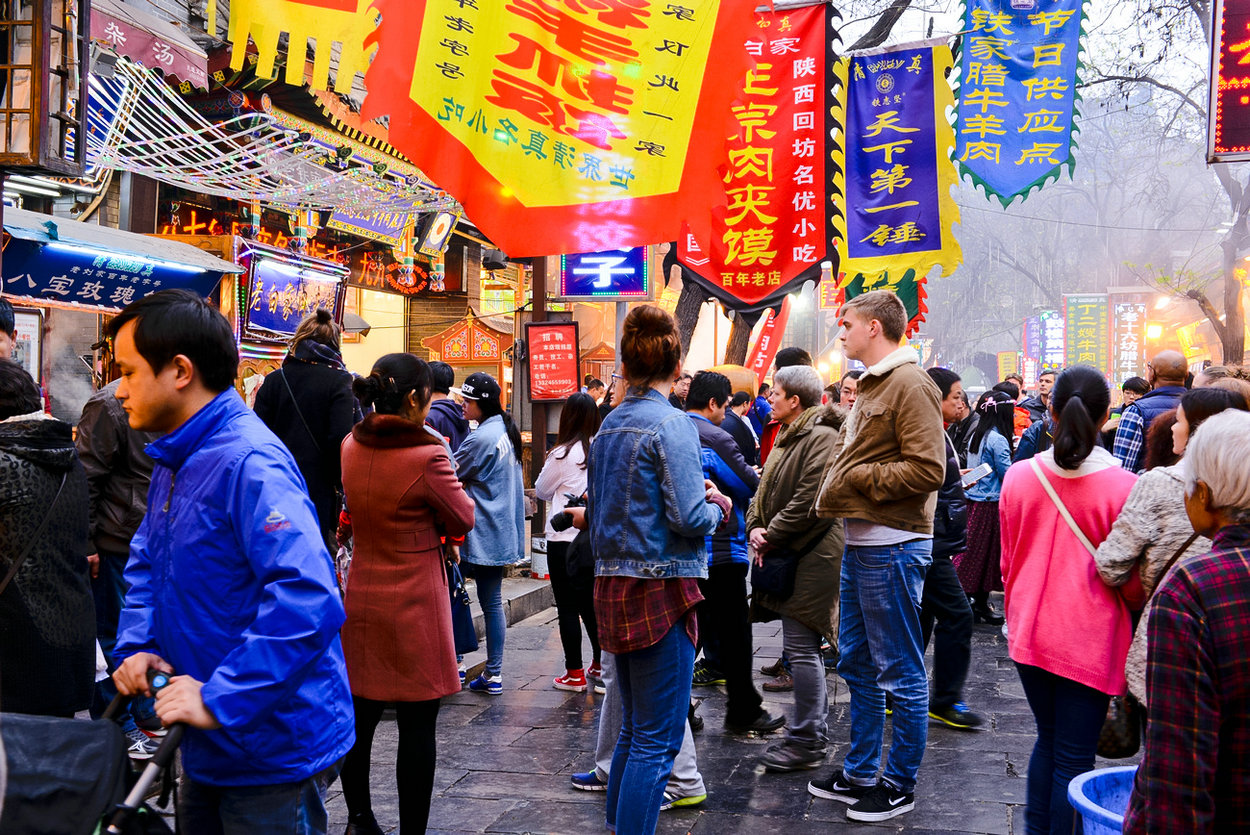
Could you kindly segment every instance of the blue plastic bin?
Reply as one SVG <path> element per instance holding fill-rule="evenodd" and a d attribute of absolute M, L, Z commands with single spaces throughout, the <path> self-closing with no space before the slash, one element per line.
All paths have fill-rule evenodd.
<path fill-rule="evenodd" d="M 1125 766 L 1089 771 L 1078 776 L 1069 783 L 1068 795 L 1070 802 L 1083 819 L 1085 835 L 1121 835 L 1137 766 Z"/>

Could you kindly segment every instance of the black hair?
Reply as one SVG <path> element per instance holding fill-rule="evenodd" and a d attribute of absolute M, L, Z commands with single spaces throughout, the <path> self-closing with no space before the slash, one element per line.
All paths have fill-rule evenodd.
<path fill-rule="evenodd" d="M 1014 401 L 1020 397 L 1020 387 L 1012 381 L 1003 381 L 994 386 L 990 391 L 1007 394 Z"/>
<path fill-rule="evenodd" d="M 1013 448 L 1014 434 L 1014 417 L 1015 405 L 1008 393 L 1000 391 L 989 391 L 977 407 L 979 419 L 970 439 L 969 448 L 970 452 L 980 452 L 982 439 L 992 430 L 997 431 L 1008 443 L 1009 448 Z"/>
<path fill-rule="evenodd" d="M 1076 470 L 1098 444 L 1101 423 L 1110 403 L 1109 386 L 1100 371 L 1088 366 L 1079 365 L 1067 368 L 1058 376 L 1051 394 L 1051 408 L 1057 419 L 1053 435 L 1053 453 L 1056 464 L 1064 470 Z"/>
<path fill-rule="evenodd" d="M 746 403 L 751 402 L 753 398 L 745 391 L 739 391 L 734 393 L 730 400 L 729 404 L 730 408 L 737 408 Z"/>
<path fill-rule="evenodd" d="M 16 334 L 16 325 L 14 309 L 7 299 L 0 297 L 0 331 L 8 334 L 13 338 Z"/>
<path fill-rule="evenodd" d="M 431 374 L 431 388 L 433 392 L 448 394 L 455 381 L 455 371 L 448 363 L 439 361 L 428 362 Z"/>
<path fill-rule="evenodd" d="M 806 365 L 804 366 L 813 366 L 813 361 L 811 355 L 807 350 L 799 347 L 787 347 L 779 350 L 775 356 L 774 365 L 775 370 L 779 370 L 786 367 Z"/>
<path fill-rule="evenodd" d="M 0 360 L 0 420 L 41 411 L 42 405 L 39 388 L 24 367 L 15 362 Z"/>
<path fill-rule="evenodd" d="M 107 324 L 107 332 L 110 339 L 115 339 L 122 326 L 134 321 L 134 346 L 155 373 L 159 373 L 178 355 L 187 356 L 207 389 L 219 393 L 232 386 L 238 372 L 239 357 L 233 331 L 226 317 L 209 302 L 192 291 L 181 289 L 168 289 L 156 292 L 132 302 Z"/>
<path fill-rule="evenodd" d="M 605 388 L 605 385 L 603 381 L 597 378 L 591 378 L 586 384 L 587 389 L 599 388 Z"/>
<path fill-rule="evenodd" d="M 1247 405 L 1244 397 L 1226 389 L 1208 387 L 1189 390 L 1179 399 L 1179 406 L 1185 416 L 1191 438 L 1199 425 L 1211 416 L 1230 409 L 1247 410 Z"/>
<path fill-rule="evenodd" d="M 760 396 L 764 395 L 764 393 L 768 391 L 770 387 L 768 383 L 762 383 L 758 389 L 758 395 Z"/>
<path fill-rule="evenodd" d="M 938 387 L 941 393 L 941 398 L 944 400 L 948 397 L 954 384 L 961 381 L 961 377 L 956 373 L 950 369 L 942 367 L 933 367 L 927 369 L 927 373 Z"/>
<path fill-rule="evenodd" d="M 589 394 L 578 392 L 568 398 L 561 411 L 557 437 L 557 444 L 551 452 L 561 459 L 566 458 L 570 449 L 576 444 L 580 443 L 583 449 L 583 458 L 582 469 L 586 469 L 589 461 L 590 440 L 598 430 L 602 420 L 597 404 Z"/>
<path fill-rule="evenodd" d="M 499 397 L 484 397 L 475 401 L 482 414 L 483 421 L 499 414 L 504 422 L 506 435 L 511 443 L 518 462 L 522 462 L 522 440 L 519 430 L 508 412 L 504 410 Z"/>
<path fill-rule="evenodd" d="M 839 385 L 846 380 L 849 379 L 859 380 L 862 376 L 864 372 L 862 369 L 852 369 L 843 374 L 839 381 Z"/>
<path fill-rule="evenodd" d="M 1041 377 L 1049 375 L 1053 378 L 1057 378 L 1057 371 L 1052 368 L 1048 369 L 1044 369 L 1038 373 L 1038 378 L 1040 381 Z"/>
<path fill-rule="evenodd" d="M 1149 393 L 1151 389 L 1149 382 L 1140 376 L 1133 376 L 1126 379 L 1121 386 L 1122 391 L 1129 392 L 1133 392 L 1142 395 Z"/>
<path fill-rule="evenodd" d="M 429 364 L 410 353 L 390 353 L 376 361 L 369 376 L 355 378 L 352 386 L 353 392 L 365 408 L 372 405 L 377 413 L 385 415 L 398 415 L 403 411 L 406 399 L 410 393 L 414 394 L 418 406 L 423 407 L 429 402 L 432 394 L 432 372 Z"/>
<path fill-rule="evenodd" d="M 693 378 L 685 402 L 687 411 L 706 409 L 710 400 L 718 406 L 728 402 L 732 394 L 732 383 L 725 375 L 712 371 L 700 371 Z"/>

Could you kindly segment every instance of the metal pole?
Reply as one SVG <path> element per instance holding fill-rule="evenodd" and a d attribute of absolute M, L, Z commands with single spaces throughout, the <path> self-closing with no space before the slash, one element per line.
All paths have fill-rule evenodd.
<path fill-rule="evenodd" d="M 543 465 L 547 451 L 547 408 L 545 403 L 531 401 L 531 478 L 535 481 Z M 532 272 L 532 321 L 536 323 L 546 321 L 547 258 L 534 258 Z M 538 500 L 536 513 L 532 521 L 532 534 L 536 536 L 544 536 L 546 514 L 544 502 Z M 532 346 L 527 346 L 527 356 L 532 350 Z"/>

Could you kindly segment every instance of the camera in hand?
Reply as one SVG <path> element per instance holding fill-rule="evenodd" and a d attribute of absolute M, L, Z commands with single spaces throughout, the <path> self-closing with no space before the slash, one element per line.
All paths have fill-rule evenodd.
<path fill-rule="evenodd" d="M 562 512 L 553 516 L 550 521 L 552 529 L 557 532 L 562 532 L 572 527 L 573 521 L 572 515 L 567 512 Z M 571 494 L 565 494 L 567 499 L 566 508 L 571 507 L 587 507 L 587 498 L 585 494 L 578 496 Z"/>

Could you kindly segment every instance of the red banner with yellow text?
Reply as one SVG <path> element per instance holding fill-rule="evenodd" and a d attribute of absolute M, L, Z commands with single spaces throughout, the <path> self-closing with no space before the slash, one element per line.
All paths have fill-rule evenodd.
<path fill-rule="evenodd" d="M 755 13 L 755 31 L 742 48 L 753 62 L 739 83 L 739 99 L 731 106 L 735 129 L 724 170 L 723 205 L 714 208 L 710 250 L 706 252 L 688 226 L 678 239 L 677 259 L 714 296 L 733 309 L 756 309 L 790 291 L 798 281 L 820 278 L 812 268 L 825 258 L 831 236 L 827 168 L 830 157 L 830 113 L 833 102 L 829 74 L 829 46 L 834 39 L 832 7 L 822 4 L 793 10 Z"/>
<path fill-rule="evenodd" d="M 775 314 L 771 309 L 767 312 L 765 322 L 755 344 L 748 357 L 747 367 L 757 375 L 757 386 L 762 383 L 779 349 L 792 306 L 792 297 L 787 295 L 780 306 L 780 311 Z"/>
<path fill-rule="evenodd" d="M 724 201 L 717 168 L 724 162 L 732 103 L 750 58 L 740 47 L 751 36 L 753 0 L 468 0 L 373 0 L 382 21 L 372 39 L 378 49 L 366 76 L 365 117 L 389 116 L 390 141 L 464 205 L 467 216 L 512 258 L 618 249 L 676 239 L 680 219 L 690 217 L 706 241 L 711 221 L 706 209 Z"/>

